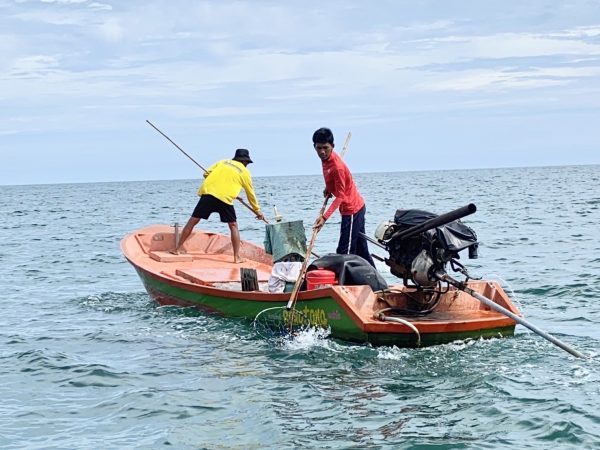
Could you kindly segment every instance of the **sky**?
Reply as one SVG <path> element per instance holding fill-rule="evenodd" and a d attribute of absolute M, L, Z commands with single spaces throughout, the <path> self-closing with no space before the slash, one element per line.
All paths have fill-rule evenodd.
<path fill-rule="evenodd" d="M 136 0 L 106 1 L 70 0 L 0 0 L 0 184 L 27 184 L 199 178 L 199 169 L 145 121 L 150 120 L 203 167 L 233 155 L 235 148 L 248 148 L 255 163 L 249 167 L 255 177 L 321 173 L 320 161 L 311 146 L 313 130 L 323 126 L 332 128 L 339 151 L 348 132 L 352 133 L 346 159 L 353 173 L 593 164 L 600 164 L 600 1 L 570 1 L 381 0 L 229 1 Z"/>

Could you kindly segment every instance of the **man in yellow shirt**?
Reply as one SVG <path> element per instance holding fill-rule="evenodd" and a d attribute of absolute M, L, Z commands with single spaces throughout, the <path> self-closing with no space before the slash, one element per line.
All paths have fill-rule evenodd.
<path fill-rule="evenodd" d="M 240 236 L 233 202 L 239 194 L 243 187 L 251 206 L 258 220 L 265 220 L 264 216 L 260 209 L 253 187 L 251 174 L 246 166 L 252 162 L 247 149 L 237 149 L 233 159 L 219 161 L 210 167 L 204 174 L 205 179 L 198 192 L 200 198 L 191 216 L 182 231 L 178 245 L 172 253 L 179 253 L 182 246 L 201 219 L 208 219 L 213 212 L 217 212 L 220 216 L 221 222 L 227 223 L 230 230 L 234 259 L 235 263 L 245 262 L 239 255 L 240 241 Z"/>

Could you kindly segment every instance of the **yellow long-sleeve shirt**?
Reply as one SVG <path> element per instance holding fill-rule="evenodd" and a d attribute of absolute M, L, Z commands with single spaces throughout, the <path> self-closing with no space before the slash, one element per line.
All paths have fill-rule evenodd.
<path fill-rule="evenodd" d="M 205 175 L 205 179 L 198 192 L 198 196 L 205 195 L 211 195 L 228 204 L 231 206 L 243 187 L 249 202 L 255 213 L 259 213 L 260 209 L 253 187 L 250 171 L 245 167 L 243 163 L 233 160 L 221 160 L 209 167 Z"/>

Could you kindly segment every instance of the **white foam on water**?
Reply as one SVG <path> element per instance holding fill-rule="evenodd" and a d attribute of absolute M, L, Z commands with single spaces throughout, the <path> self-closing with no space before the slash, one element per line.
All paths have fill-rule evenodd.
<path fill-rule="evenodd" d="M 377 358 L 384 360 L 392 360 L 397 361 L 407 359 L 410 355 L 410 349 L 404 349 L 394 346 L 392 347 L 385 347 L 377 348 Z"/>
<path fill-rule="evenodd" d="M 283 346 L 290 350 L 306 350 L 315 347 L 320 347 L 330 349 L 332 349 L 333 342 L 327 338 L 331 333 L 330 328 L 326 329 L 315 327 L 309 327 L 298 332 L 291 337 L 283 340 Z"/>
<path fill-rule="evenodd" d="M 515 303 L 517 307 L 520 311 L 523 311 L 522 303 L 520 298 L 515 292 L 511 284 L 506 281 L 503 277 L 495 273 L 491 273 L 484 276 L 483 279 L 490 280 L 494 280 L 498 282 L 505 292 L 506 292 L 513 303 Z"/>

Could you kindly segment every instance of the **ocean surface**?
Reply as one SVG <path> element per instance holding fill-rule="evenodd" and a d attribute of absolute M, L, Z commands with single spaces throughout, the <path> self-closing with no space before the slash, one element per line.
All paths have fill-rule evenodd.
<path fill-rule="evenodd" d="M 191 309 L 159 307 L 150 300 L 136 274 L 120 253 L 119 242 L 125 234 L 152 223 L 185 223 L 196 202 L 197 180 L 15 186 L 0 186 L 1 241 L 0 256 L 1 313 L 0 322 L 0 449 L 17 449 L 597 449 L 600 444 L 600 166 L 561 167 L 357 174 L 356 181 L 367 202 L 367 233 L 372 235 L 380 221 L 392 220 L 396 209 L 418 208 L 441 214 L 473 202 L 479 211 L 463 220 L 479 234 L 479 260 L 464 260 L 473 275 L 500 280 L 529 321 L 591 357 L 587 360 L 577 359 L 520 325 L 512 338 L 470 341 L 419 349 L 403 349 L 350 344 L 328 338 L 326 333 L 306 332 L 291 341 L 259 336 L 249 323 L 207 315 Z M 323 201 L 321 176 L 255 178 L 255 188 L 268 218 L 272 218 L 274 204 L 287 221 L 302 219 L 309 230 Z M 262 244 L 265 226 L 239 204 L 237 208 L 242 238 Z M 340 217 L 336 214 L 318 236 L 316 253 L 335 251 Z M 215 216 L 199 228 L 228 232 Z M 387 279 L 394 280 L 382 264 Z"/>

